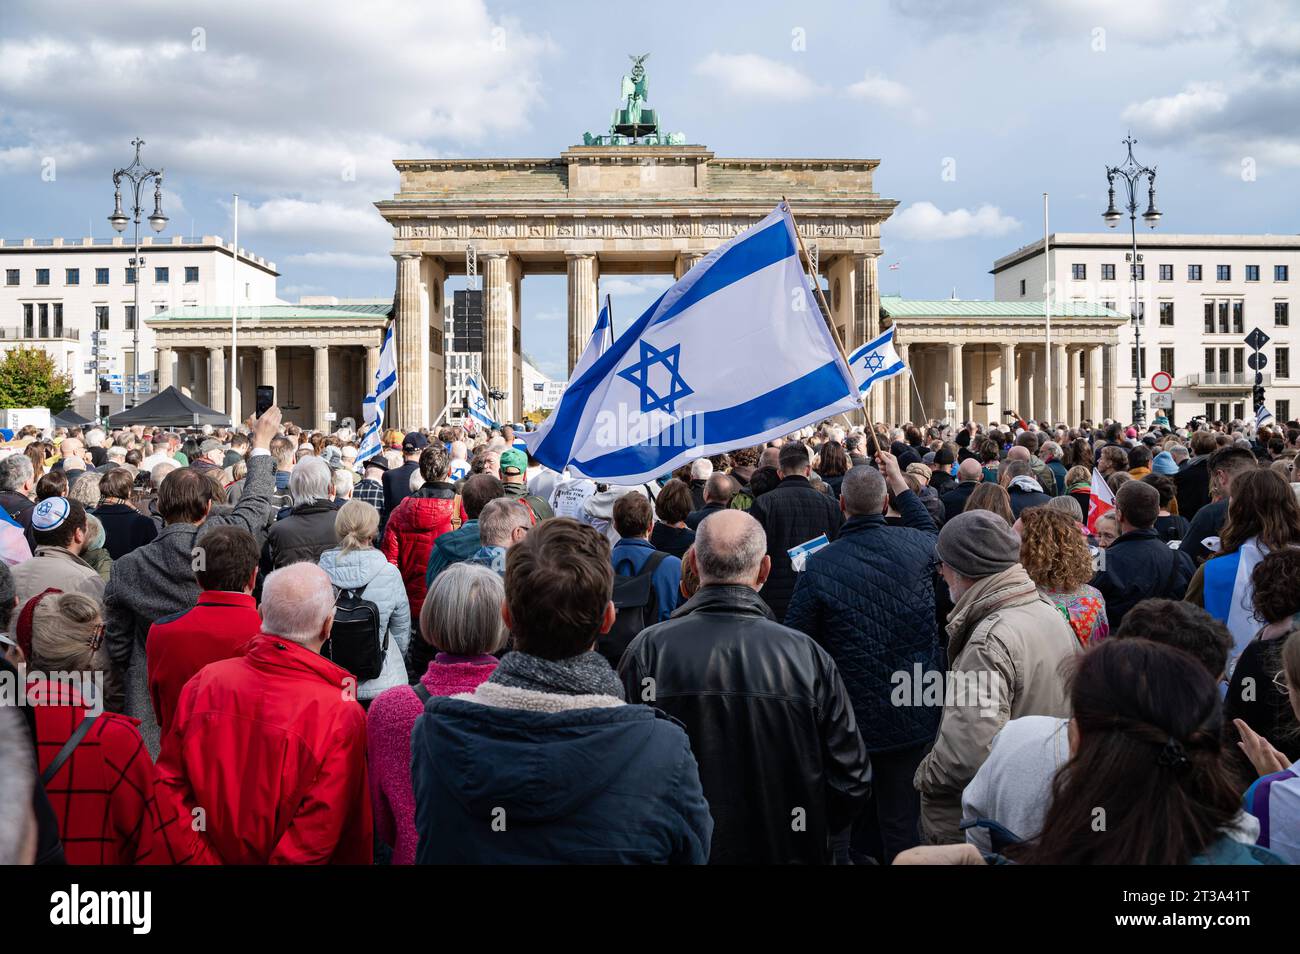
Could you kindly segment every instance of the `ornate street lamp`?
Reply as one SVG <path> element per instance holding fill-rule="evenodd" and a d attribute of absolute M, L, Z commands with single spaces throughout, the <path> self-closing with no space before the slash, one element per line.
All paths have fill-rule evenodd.
<path fill-rule="evenodd" d="M 151 179 L 155 186 L 153 213 L 148 216 L 148 222 L 155 232 L 161 232 L 169 220 L 161 209 L 162 196 L 161 187 L 163 172 L 147 168 L 141 161 L 140 148 L 145 144 L 142 139 L 137 138 L 131 141 L 135 149 L 135 158 L 129 166 L 113 171 L 115 209 L 108 219 L 115 231 L 122 232 L 130 222 L 134 222 L 134 256 L 130 261 L 134 275 L 133 370 L 131 388 L 131 407 L 137 405 L 141 372 L 139 333 L 141 322 L 139 287 L 145 261 L 141 254 L 140 227 L 143 210 L 141 203 L 143 191 Z M 124 179 L 128 184 L 132 201 L 130 217 L 124 212 L 122 206 L 121 187 Z"/>
<path fill-rule="evenodd" d="M 1148 186 L 1148 209 L 1141 215 L 1148 226 L 1154 230 L 1162 214 L 1156 209 L 1154 184 L 1157 169 L 1140 165 L 1133 156 L 1132 147 L 1137 141 L 1130 135 L 1123 141 L 1127 148 L 1127 158 L 1121 166 L 1106 167 L 1109 202 L 1103 218 L 1109 228 L 1116 228 L 1123 214 L 1115 205 L 1115 182 L 1117 178 L 1124 184 L 1127 192 L 1126 208 L 1130 217 L 1132 245 L 1130 272 L 1133 284 L 1131 319 L 1135 336 L 1135 346 L 1138 357 L 1134 364 L 1135 392 L 1134 425 L 1139 429 L 1145 426 L 1145 412 L 1142 399 L 1142 374 L 1145 370 L 1141 345 L 1141 326 L 1138 309 L 1138 267 L 1141 260 L 1137 252 L 1136 231 L 1137 205 L 1141 179 L 1146 178 Z"/>

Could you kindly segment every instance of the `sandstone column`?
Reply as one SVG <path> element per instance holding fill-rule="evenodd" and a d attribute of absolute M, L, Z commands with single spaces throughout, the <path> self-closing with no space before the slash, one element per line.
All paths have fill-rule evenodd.
<path fill-rule="evenodd" d="M 680 280 L 698 261 L 704 257 L 704 253 L 692 252 L 680 252 L 677 257 L 674 264 L 674 276 L 676 280 Z"/>
<path fill-rule="evenodd" d="M 208 377 L 208 406 L 219 412 L 226 412 L 226 375 L 224 347 L 208 347 L 210 367 Z"/>
<path fill-rule="evenodd" d="M 1123 414 L 1119 405 L 1117 379 L 1119 344 L 1107 343 L 1105 347 L 1105 361 L 1103 365 L 1104 397 L 1102 416 L 1112 419 L 1126 421 L 1129 415 Z"/>
<path fill-rule="evenodd" d="M 893 426 L 897 426 L 907 422 L 911 416 L 910 390 L 911 386 L 911 371 L 909 361 L 909 346 L 905 343 L 899 343 L 895 338 L 895 350 L 906 368 L 892 380 L 896 386 L 895 398 L 892 419 L 889 423 Z"/>
<path fill-rule="evenodd" d="M 1102 396 L 1101 395 L 1102 349 L 1101 345 L 1089 345 L 1087 349 L 1087 359 L 1084 416 L 1093 423 L 1097 423 L 1101 417 Z"/>
<path fill-rule="evenodd" d="M 948 376 L 951 399 L 957 407 L 952 412 L 944 408 L 941 417 L 949 419 L 955 423 L 965 418 L 965 402 L 963 392 L 963 346 L 959 343 L 948 343 Z"/>
<path fill-rule="evenodd" d="M 375 386 L 380 360 L 380 346 L 367 346 L 365 355 L 364 386 L 364 392 L 362 396 L 369 393 Z"/>
<path fill-rule="evenodd" d="M 482 270 L 485 295 L 484 318 L 483 390 L 496 419 L 503 420 L 507 415 L 508 407 L 486 394 L 492 388 L 508 394 L 510 388 L 511 357 L 513 330 L 511 298 L 508 273 L 508 252 L 479 252 L 479 263 Z"/>
<path fill-rule="evenodd" d="M 1001 356 L 1001 374 L 1000 381 L 999 406 L 989 409 L 991 413 L 986 417 L 1002 421 L 1004 410 L 1015 408 L 1016 400 L 1015 344 L 1004 342 L 1000 344 Z M 987 425 L 988 421 L 978 422 Z"/>
<path fill-rule="evenodd" d="M 1081 416 L 1081 381 L 1082 373 L 1081 362 L 1083 354 L 1079 348 L 1067 351 L 1067 365 L 1068 369 L 1067 384 L 1067 414 L 1061 418 L 1067 426 L 1078 424 Z"/>
<path fill-rule="evenodd" d="M 393 421 L 395 427 L 404 430 L 411 430 L 428 423 L 425 419 L 425 385 L 429 346 L 428 328 L 420 302 L 420 276 L 421 256 L 417 253 L 401 253 L 393 255 L 397 262 L 397 305 L 395 339 L 398 370 L 398 388 L 395 395 Z"/>
<path fill-rule="evenodd" d="M 566 252 L 568 287 L 568 369 L 571 373 L 579 358 L 585 349 L 591 336 L 599 309 L 598 298 L 598 263 L 594 253 Z"/>
<path fill-rule="evenodd" d="M 159 347 L 157 351 L 157 370 L 158 388 L 160 392 L 173 385 L 174 381 L 173 369 L 175 358 L 175 354 L 172 348 L 166 347 Z"/>
<path fill-rule="evenodd" d="M 316 344 L 313 348 L 314 354 L 314 401 L 315 429 L 319 431 L 328 431 L 332 429 L 332 423 L 326 420 L 326 412 L 330 410 L 330 375 L 329 346 Z"/>
<path fill-rule="evenodd" d="M 278 370 L 277 366 L 278 354 L 276 346 L 262 346 L 260 349 L 259 384 L 265 386 L 277 387 L 278 375 Z M 277 404 L 281 396 L 276 395 Z"/>
<path fill-rule="evenodd" d="M 1054 343 L 1051 347 L 1052 396 L 1051 407 L 1053 420 L 1049 424 L 1068 419 L 1064 414 L 1067 402 L 1066 393 L 1066 379 L 1067 375 L 1065 345 Z"/>

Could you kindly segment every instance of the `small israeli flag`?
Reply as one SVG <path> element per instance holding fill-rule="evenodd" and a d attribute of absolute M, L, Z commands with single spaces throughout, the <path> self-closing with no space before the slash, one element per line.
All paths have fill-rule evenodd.
<path fill-rule="evenodd" d="M 1257 428 L 1262 426 L 1267 422 L 1273 419 L 1273 415 L 1268 410 L 1263 403 L 1257 409 L 1255 417 L 1255 423 Z"/>
<path fill-rule="evenodd" d="M 906 366 L 896 352 L 893 342 L 895 328 L 892 327 L 873 340 L 861 346 L 849 356 L 849 362 L 860 393 L 866 393 L 876 383 L 893 377 L 905 370 Z"/>
<path fill-rule="evenodd" d="M 363 418 L 365 425 L 356 460 L 358 464 L 380 452 L 382 448 L 382 437 L 385 405 L 388 398 L 397 388 L 397 366 L 394 337 L 394 326 L 390 323 L 386 331 L 380 351 L 379 363 L 371 390 L 363 400 Z"/>
<path fill-rule="evenodd" d="M 479 424 L 490 430 L 498 426 L 491 416 L 490 407 L 481 389 L 477 379 L 473 377 L 467 377 L 466 382 L 468 393 L 468 403 L 467 412 L 469 416 Z"/>

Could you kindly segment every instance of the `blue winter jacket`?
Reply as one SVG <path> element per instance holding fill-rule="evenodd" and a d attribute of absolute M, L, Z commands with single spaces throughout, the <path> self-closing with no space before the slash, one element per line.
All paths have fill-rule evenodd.
<path fill-rule="evenodd" d="M 889 526 L 882 515 L 853 516 L 841 528 L 837 540 L 808 558 L 806 569 L 799 576 L 784 622 L 812 637 L 834 660 L 846 686 L 863 739 L 869 751 L 878 752 L 921 744 L 935 737 L 942 712 L 941 706 L 916 705 L 912 684 L 926 672 L 943 670 L 943 656 L 937 629 L 934 588 L 936 534 L 934 521 L 916 495 L 909 490 L 898 496 L 896 506 L 905 526 Z M 895 693 L 903 693 L 906 704 L 896 704 Z"/>
<path fill-rule="evenodd" d="M 685 729 L 660 711 L 640 704 L 546 712 L 486 705 L 447 697 L 431 698 L 412 733 L 412 777 L 418 837 L 417 864 L 576 864 L 707 863 L 713 824 Z"/>
<path fill-rule="evenodd" d="M 652 584 L 657 595 L 658 616 L 656 622 L 666 620 L 678 606 L 680 593 L 681 563 L 679 558 L 668 554 L 662 561 L 652 577 Z M 621 538 L 612 549 L 611 558 L 615 574 L 621 576 L 634 576 L 642 570 L 651 556 L 658 551 L 644 538 Z"/>

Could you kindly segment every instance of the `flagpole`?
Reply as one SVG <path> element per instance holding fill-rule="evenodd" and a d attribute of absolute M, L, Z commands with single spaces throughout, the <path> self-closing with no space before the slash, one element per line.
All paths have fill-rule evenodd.
<path fill-rule="evenodd" d="M 609 340 L 608 344 L 612 345 L 615 339 L 614 333 L 613 322 L 612 300 L 610 295 L 607 292 L 606 301 L 606 308 L 609 318 Z"/>
<path fill-rule="evenodd" d="M 812 271 L 812 284 L 821 307 L 823 318 L 829 329 L 846 366 L 849 366 L 849 361 L 838 331 L 830 317 L 831 311 L 820 286 L 819 277 Z M 882 450 L 874 429 L 874 424 L 866 407 L 864 395 L 855 389 L 855 395 L 867 421 L 867 428 L 879 454 Z M 812 261 L 795 222 L 795 235 L 802 254 L 811 272 Z M 783 195 L 782 200 L 794 223 L 793 209 Z"/>

